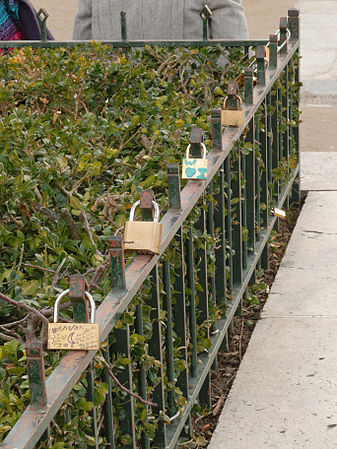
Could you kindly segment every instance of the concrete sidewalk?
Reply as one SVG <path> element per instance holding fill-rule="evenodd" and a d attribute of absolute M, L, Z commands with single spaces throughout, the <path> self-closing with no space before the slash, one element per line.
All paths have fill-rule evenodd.
<path fill-rule="evenodd" d="M 337 447 L 337 353 L 336 349 L 337 331 L 337 278 L 336 274 L 337 258 L 337 228 L 336 221 L 337 181 L 334 192 L 318 191 L 309 193 L 263 312 L 262 317 L 256 327 L 208 449 L 332 449 Z"/>

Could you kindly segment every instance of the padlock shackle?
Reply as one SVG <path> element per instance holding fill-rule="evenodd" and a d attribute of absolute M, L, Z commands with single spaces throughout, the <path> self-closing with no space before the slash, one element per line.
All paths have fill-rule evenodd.
<path fill-rule="evenodd" d="M 152 204 L 155 211 L 153 222 L 159 222 L 160 210 L 158 204 L 154 201 L 152 201 Z M 140 200 L 139 200 L 133 204 L 131 209 L 130 214 L 129 221 L 134 221 L 135 212 L 137 208 L 140 204 Z"/>
<path fill-rule="evenodd" d="M 207 153 L 206 147 L 204 143 L 201 143 L 201 144 L 203 151 L 203 155 L 202 159 L 206 159 Z M 186 151 L 186 157 L 188 160 L 189 156 L 190 148 L 191 148 L 191 144 L 189 144 Z"/>
<path fill-rule="evenodd" d="M 60 301 L 67 295 L 69 294 L 69 288 L 58 295 L 54 305 L 54 323 L 58 323 L 58 309 Z M 95 302 L 91 294 L 86 291 L 85 290 L 85 295 L 88 300 L 89 298 L 91 309 L 91 316 L 90 320 L 91 324 L 95 323 L 95 317 L 96 307 Z"/>
<path fill-rule="evenodd" d="M 239 105 L 240 109 L 235 109 L 238 110 L 242 110 L 242 100 L 240 96 L 236 94 L 235 97 L 239 102 L 240 106 Z M 226 108 L 229 97 L 230 96 L 227 96 L 224 101 L 223 109 L 227 110 Z"/>

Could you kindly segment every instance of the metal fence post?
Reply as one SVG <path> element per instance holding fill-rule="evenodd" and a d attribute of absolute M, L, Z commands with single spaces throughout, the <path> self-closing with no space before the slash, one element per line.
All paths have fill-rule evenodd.
<path fill-rule="evenodd" d="M 287 46 L 288 48 L 287 41 L 288 37 L 287 33 L 288 29 L 288 18 L 286 17 L 280 19 L 280 46 L 282 46 L 280 53 L 283 53 L 281 54 L 287 53 Z"/>
<path fill-rule="evenodd" d="M 265 65 L 266 59 L 265 61 L 266 54 L 265 47 L 263 46 L 257 46 L 256 50 L 257 70 L 257 85 L 260 86 L 265 86 Z"/>
<path fill-rule="evenodd" d="M 27 368 L 28 372 L 30 395 L 30 400 L 32 404 L 41 406 L 45 406 L 47 402 L 45 375 L 43 355 L 43 346 L 41 341 L 28 341 L 26 344 Z"/>
<path fill-rule="evenodd" d="M 291 35 L 290 39 L 295 40 L 299 39 L 299 32 L 300 34 L 299 25 L 299 10 L 293 8 L 288 10 L 288 22 L 289 20 L 288 26 L 291 33 Z"/>
<path fill-rule="evenodd" d="M 181 210 L 180 182 L 179 163 L 167 163 L 168 171 L 168 179 L 169 199 L 170 207 L 173 209 Z"/>
<path fill-rule="evenodd" d="M 270 47 L 269 45 L 270 51 L 270 67 L 273 68 L 277 68 L 278 62 L 278 37 L 276 34 L 272 34 L 271 36 L 270 34 Z"/>
<path fill-rule="evenodd" d="M 124 244 L 122 236 L 117 235 L 109 237 L 110 247 L 109 251 L 111 263 L 111 269 L 113 288 L 125 289 L 125 272 L 124 249 Z"/>
<path fill-rule="evenodd" d="M 223 147 L 222 146 L 222 139 L 221 118 L 221 110 L 219 109 L 214 109 L 211 114 L 211 118 L 212 138 L 212 149 L 222 151 Z"/>
<path fill-rule="evenodd" d="M 253 69 L 251 68 L 246 68 L 244 72 L 244 94 L 245 104 L 249 105 L 253 104 Z"/>

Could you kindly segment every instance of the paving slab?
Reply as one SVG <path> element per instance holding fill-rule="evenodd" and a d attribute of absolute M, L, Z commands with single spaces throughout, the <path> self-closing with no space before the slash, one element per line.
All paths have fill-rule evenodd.
<path fill-rule="evenodd" d="M 337 447 L 337 352 L 336 348 L 337 334 L 337 215 L 336 211 L 337 191 L 309 192 L 261 317 L 255 329 L 208 449 L 331 449 Z"/>
<path fill-rule="evenodd" d="M 304 318 L 268 318 L 260 320 L 256 328 L 222 413 L 221 417 L 208 449 L 218 449 L 335 449 L 337 444 L 337 353 L 335 349 L 337 336 L 337 318 L 308 317 Z"/>
<path fill-rule="evenodd" d="M 332 151 L 310 152 L 301 152 L 301 189 L 307 191 L 322 191 L 337 190 L 337 153 Z"/>

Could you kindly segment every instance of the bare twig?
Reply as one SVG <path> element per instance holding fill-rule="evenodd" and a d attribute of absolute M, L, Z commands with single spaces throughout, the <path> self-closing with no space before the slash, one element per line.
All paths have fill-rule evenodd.
<path fill-rule="evenodd" d="M 104 263 L 97 268 L 93 277 L 89 285 L 89 290 L 90 292 L 92 288 L 96 286 L 97 287 L 98 282 L 99 282 L 103 275 L 106 269 L 109 267 L 110 263 L 110 259 Z"/>
<path fill-rule="evenodd" d="M 58 267 L 56 271 L 52 282 L 51 289 L 55 289 L 54 288 L 59 281 L 60 277 L 59 273 L 60 273 L 61 270 L 66 261 L 66 258 L 64 258 Z"/>
<path fill-rule="evenodd" d="M 93 245 L 96 249 L 97 254 L 103 257 L 101 252 L 98 249 L 93 237 L 90 227 L 87 215 L 85 211 L 83 209 L 81 212 L 81 217 L 85 228 L 88 234 L 90 240 Z"/>
<path fill-rule="evenodd" d="M 49 323 L 47 319 L 41 312 L 25 303 L 16 301 L 12 299 L 0 292 L 0 299 L 18 308 L 25 309 L 25 310 L 41 320 L 44 325 L 48 326 L 48 322 Z"/>
<path fill-rule="evenodd" d="M 10 341 L 14 341 L 12 340 L 16 341 L 17 339 L 13 337 L 5 335 L 6 334 L 0 333 L 0 339 L 1 339 L 8 342 Z"/>
<path fill-rule="evenodd" d="M 25 317 L 20 320 L 15 321 L 10 323 L 0 325 L 2 326 L 0 327 L 7 328 L 11 328 L 19 325 L 25 322 L 28 318 L 27 316 Z"/>
<path fill-rule="evenodd" d="M 29 264 L 25 263 L 22 263 L 23 266 L 30 268 L 36 269 L 47 272 L 55 274 L 56 273 L 55 270 L 49 269 L 36 265 Z"/>
<path fill-rule="evenodd" d="M 98 357 L 100 358 L 95 358 L 98 360 L 103 363 L 103 364 L 106 368 L 108 371 L 109 375 L 113 381 L 121 390 L 125 392 L 129 395 L 135 398 L 145 405 L 156 407 L 159 405 L 145 400 L 122 385 L 114 374 L 113 374 L 111 366 L 105 360 L 103 357 Z"/>
<path fill-rule="evenodd" d="M 23 340 L 21 336 L 14 331 L 12 330 L 10 330 L 1 325 L 0 324 L 0 329 L 7 334 L 13 337 L 17 340 L 18 340 L 21 345 L 23 342 Z"/>
<path fill-rule="evenodd" d="M 55 221 L 59 220 L 58 219 L 58 215 L 52 210 L 45 207 L 41 205 L 40 204 L 37 208 L 43 215 L 47 216 L 50 220 Z"/>
<path fill-rule="evenodd" d="M 213 416 L 217 416 L 220 412 L 222 407 L 225 400 L 225 395 L 221 395 L 219 399 L 214 407 L 212 412 Z"/>

